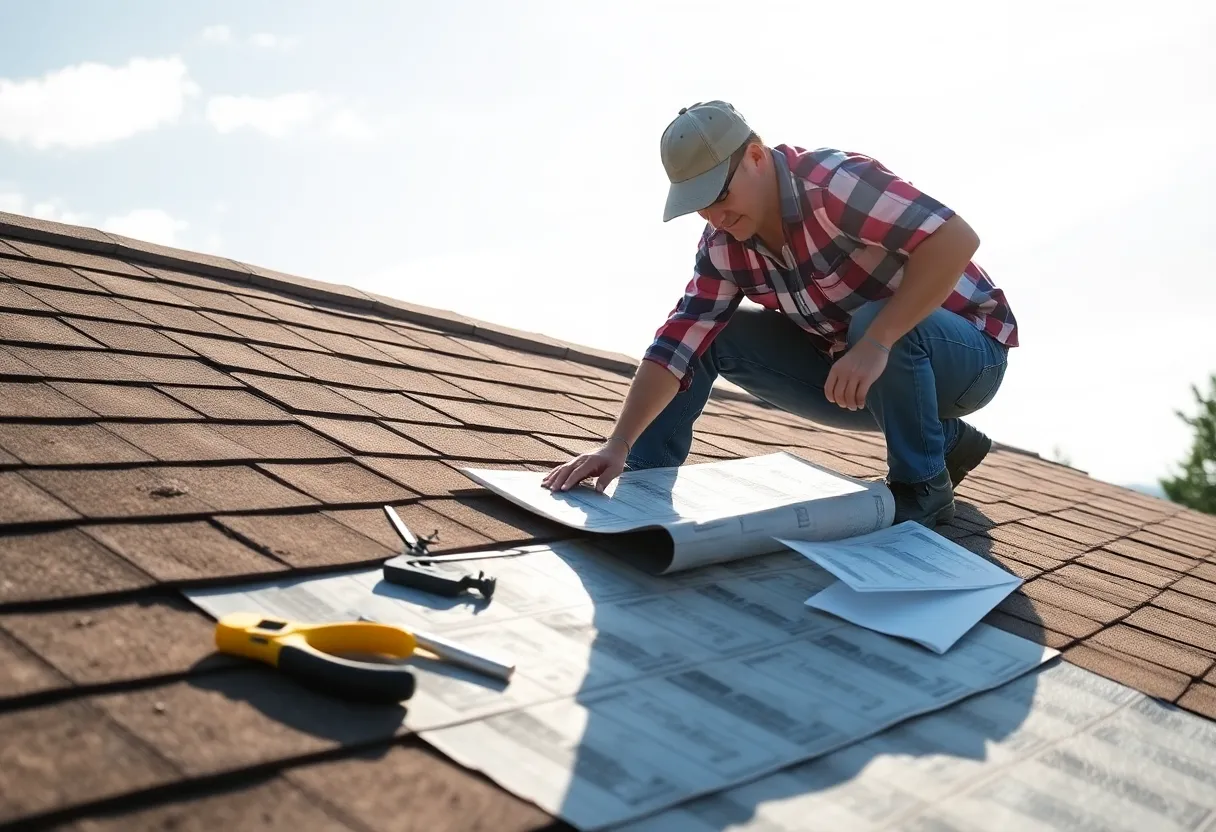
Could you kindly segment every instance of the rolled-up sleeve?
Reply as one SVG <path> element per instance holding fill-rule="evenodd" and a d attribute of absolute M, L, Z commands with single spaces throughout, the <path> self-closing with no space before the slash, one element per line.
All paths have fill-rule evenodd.
<path fill-rule="evenodd" d="M 702 248 L 698 253 L 694 274 L 680 300 L 659 329 L 643 357 L 666 368 L 680 380 L 680 390 L 688 389 L 695 371 L 695 360 L 703 354 L 726 324 L 744 296 L 737 285 L 724 277 L 710 261 L 707 249 Z"/>
<path fill-rule="evenodd" d="M 952 209 L 891 172 L 876 160 L 859 154 L 848 154 L 830 176 L 823 191 L 822 219 L 846 236 L 864 244 L 878 247 L 906 256 L 910 255 L 920 243 L 955 214 Z"/>

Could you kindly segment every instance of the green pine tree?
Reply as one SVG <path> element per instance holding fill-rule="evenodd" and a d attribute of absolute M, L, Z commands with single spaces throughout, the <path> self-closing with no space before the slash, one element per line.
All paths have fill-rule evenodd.
<path fill-rule="evenodd" d="M 1189 454 L 1181 466 L 1181 470 L 1177 477 L 1161 480 L 1161 486 L 1170 500 L 1193 509 L 1211 514 L 1216 514 L 1216 373 L 1209 380 L 1211 391 L 1205 398 L 1194 384 L 1191 388 L 1198 407 L 1197 413 L 1192 417 L 1176 410 L 1177 416 L 1194 429 L 1194 440 Z"/>

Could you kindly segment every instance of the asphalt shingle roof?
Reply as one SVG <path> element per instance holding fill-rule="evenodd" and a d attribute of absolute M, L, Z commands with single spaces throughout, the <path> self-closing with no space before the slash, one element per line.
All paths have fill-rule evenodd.
<path fill-rule="evenodd" d="M 262 828 L 319 830 L 563 828 L 560 824 L 404 734 L 399 709 L 346 706 L 300 688 L 272 671 L 214 655 L 212 621 L 176 594 L 178 587 L 374 563 L 399 547 L 379 508 L 393 503 L 411 529 L 440 532 L 436 551 L 558 540 L 571 533 L 490 496 L 456 469 L 467 462 L 543 470 L 605 436 L 626 389 L 632 360 L 337 286 L 74 227 L 0 214 L 0 738 L 0 825 L 25 821 L 79 830 Z M 1065 659 L 1207 717 L 1216 718 L 1216 519 L 1091 478 L 1081 472 L 1002 446 L 961 486 L 958 517 L 939 531 L 1027 580 L 987 621 L 1063 651 Z M 818 428 L 749 399 L 721 394 L 700 419 L 692 462 L 788 450 L 852 476 L 879 476 L 886 470 L 881 438 Z"/>

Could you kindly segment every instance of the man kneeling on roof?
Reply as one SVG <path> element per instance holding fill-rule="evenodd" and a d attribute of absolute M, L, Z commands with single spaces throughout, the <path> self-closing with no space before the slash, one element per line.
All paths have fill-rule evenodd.
<path fill-rule="evenodd" d="M 1017 345 L 1017 324 L 1004 296 L 972 258 L 980 243 L 973 229 L 955 212 L 866 156 L 833 149 L 806 150 L 788 145 L 766 146 L 730 103 L 714 101 L 682 109 L 661 136 L 661 157 L 670 182 L 663 221 L 695 212 L 707 222 L 699 243 L 692 281 L 644 355 L 610 438 L 601 447 L 553 469 L 543 480 L 546 488 L 566 490 L 594 475 L 601 491 L 624 470 L 683 465 L 690 450 L 695 423 L 719 374 L 767 403 L 817 423 L 851 430 L 880 430 L 886 439 L 889 485 L 895 499 L 895 522 L 914 520 L 931 528 L 954 516 L 954 487 L 989 453 L 991 440 L 961 418 L 990 403 L 1003 381 L 1009 348 Z"/>

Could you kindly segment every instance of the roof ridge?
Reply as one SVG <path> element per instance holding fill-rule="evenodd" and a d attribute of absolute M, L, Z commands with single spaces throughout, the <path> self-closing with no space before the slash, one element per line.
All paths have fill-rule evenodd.
<path fill-rule="evenodd" d="M 308 298 L 373 312 L 408 322 L 421 324 L 457 334 L 472 335 L 508 348 L 564 359 L 630 375 L 636 370 L 639 360 L 624 354 L 566 342 L 546 336 L 464 316 L 454 311 L 425 306 L 340 284 L 301 277 L 228 258 L 144 241 L 92 228 L 39 219 L 0 211 L 0 236 L 72 250 L 116 257 L 133 263 L 172 269 L 185 269 L 210 277 L 260 286 Z"/>

